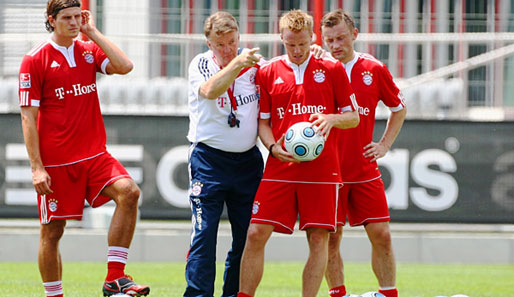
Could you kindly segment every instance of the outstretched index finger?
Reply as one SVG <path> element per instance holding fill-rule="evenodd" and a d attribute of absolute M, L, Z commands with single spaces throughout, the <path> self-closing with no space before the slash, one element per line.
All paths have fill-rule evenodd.
<path fill-rule="evenodd" d="M 249 54 L 253 55 L 254 54 L 261 49 L 258 47 L 254 48 L 253 48 L 249 50 Z"/>

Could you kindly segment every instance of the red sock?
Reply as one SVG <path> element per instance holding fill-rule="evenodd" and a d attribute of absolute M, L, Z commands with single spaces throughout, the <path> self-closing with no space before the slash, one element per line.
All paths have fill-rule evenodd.
<path fill-rule="evenodd" d="M 389 289 L 379 289 L 379 293 L 381 293 L 387 297 L 398 297 L 398 292 L 396 288 L 393 288 Z"/>
<path fill-rule="evenodd" d="M 109 246 L 108 251 L 107 264 L 108 262 L 108 270 L 106 278 L 106 281 L 112 281 L 121 277 L 125 276 L 124 270 L 128 257 L 128 253 L 129 249 L 124 247 L 116 246 Z"/>
<path fill-rule="evenodd" d="M 330 297 L 344 297 L 342 296 L 346 295 L 346 290 L 345 285 L 340 285 L 342 286 L 335 287 L 329 290 L 329 293 Z"/>
<path fill-rule="evenodd" d="M 117 262 L 108 262 L 107 267 L 108 265 L 108 270 L 106 278 L 106 281 L 112 281 L 119 278 L 124 276 L 125 275 L 124 271 L 125 265 L 125 263 Z"/>
<path fill-rule="evenodd" d="M 237 297 L 254 297 L 252 296 L 242 292 L 239 292 L 237 295 Z"/>

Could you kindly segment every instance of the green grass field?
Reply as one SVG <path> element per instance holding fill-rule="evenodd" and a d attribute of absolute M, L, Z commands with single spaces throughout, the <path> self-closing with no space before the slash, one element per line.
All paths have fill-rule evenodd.
<path fill-rule="evenodd" d="M 442 265 L 398 264 L 397 283 L 401 297 L 419 297 L 450 296 L 456 294 L 464 294 L 470 297 L 514 297 L 514 265 Z M 137 281 L 151 286 L 151 292 L 149 296 L 170 297 L 181 296 L 185 287 L 184 272 L 184 263 L 129 263 L 127 270 Z M 36 263 L 0 263 L 0 287 L 2 292 L 1 297 L 30 297 L 34 296 L 43 297 L 44 293 Z M 301 296 L 301 278 L 303 263 L 295 262 L 267 262 L 265 268 L 264 278 L 257 292 L 257 297 Z M 65 297 L 87 297 L 102 296 L 101 287 L 106 269 L 105 263 L 64 263 L 63 282 Z M 377 290 L 377 285 L 369 264 L 365 263 L 348 263 L 345 268 L 346 274 L 346 285 L 350 293 L 355 294 Z M 223 266 L 219 265 L 216 286 L 216 296 L 220 296 L 222 273 Z M 327 285 L 323 281 L 319 296 L 327 296 Z"/>

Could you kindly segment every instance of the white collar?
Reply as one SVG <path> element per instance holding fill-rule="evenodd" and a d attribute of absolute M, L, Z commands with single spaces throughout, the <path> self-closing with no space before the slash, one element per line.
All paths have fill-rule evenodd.
<path fill-rule="evenodd" d="M 354 58 L 350 61 L 346 63 L 342 63 L 346 71 L 349 80 L 351 83 L 351 74 L 353 67 L 357 61 L 358 59 L 358 52 L 354 51 Z"/>
<path fill-rule="evenodd" d="M 61 52 L 66 59 L 68 63 L 70 68 L 76 67 L 75 59 L 74 58 L 74 48 L 75 42 L 74 40 L 72 44 L 70 47 L 66 48 L 67 47 L 63 46 L 58 45 L 50 36 L 49 42 L 55 49 Z"/>
<path fill-rule="evenodd" d="M 312 52 L 309 52 L 309 57 L 300 65 L 295 64 L 290 61 L 288 55 L 286 54 L 285 56 L 287 64 L 291 67 L 293 71 L 295 76 L 295 80 L 297 85 L 303 84 L 305 71 L 310 60 L 312 56 Z"/>

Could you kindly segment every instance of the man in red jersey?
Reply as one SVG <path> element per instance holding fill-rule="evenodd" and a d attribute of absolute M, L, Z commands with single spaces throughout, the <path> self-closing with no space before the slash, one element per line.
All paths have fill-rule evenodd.
<path fill-rule="evenodd" d="M 343 264 L 340 252 L 342 229 L 347 217 L 351 226 L 364 225 L 372 246 L 372 266 L 380 286 L 379 291 L 388 297 L 396 297 L 398 293 L 395 284 L 396 270 L 389 226 L 390 219 L 383 182 L 376 161 L 385 155 L 392 145 L 402 127 L 406 113 L 403 97 L 386 66 L 371 55 L 355 52 L 352 44 L 359 33 L 350 14 L 340 10 L 336 10 L 325 15 L 322 20 L 322 34 L 324 42 L 334 58 L 338 59 L 344 66 L 357 99 L 360 123 L 357 128 L 338 132 L 342 138 L 340 150 L 343 186 L 340 190 L 340 202 L 338 210 L 338 224 L 337 231 L 330 235 L 329 248 L 329 258 L 326 275 L 331 297 L 346 295 L 343 273 Z M 389 107 L 391 112 L 386 129 L 380 141 L 376 143 L 372 141 L 376 106 L 380 100 Z"/>
<path fill-rule="evenodd" d="M 81 11 L 81 2 L 77 0 L 50 0 L 47 4 L 47 30 L 52 33 L 49 39 L 33 49 L 23 58 L 19 76 L 19 100 L 24 138 L 32 169 L 33 184 L 38 195 L 39 216 L 41 223 L 38 262 L 46 296 L 63 296 L 62 283 L 62 264 L 58 245 L 68 219 L 81 219 L 85 200 L 93 207 L 98 207 L 111 200 L 116 204 L 108 235 L 108 271 L 103 290 L 105 296 L 123 293 L 134 296 L 148 295 L 149 286 L 136 285 L 124 271 L 136 222 L 138 202 L 140 191 L 123 166 L 106 151 L 106 135 L 97 93 L 96 73 L 113 74 L 126 74 L 132 70 L 133 64 L 124 53 L 96 29 L 90 11 Z M 86 42 L 75 39 L 81 32 L 92 41 Z"/>
<path fill-rule="evenodd" d="M 270 151 L 266 165 L 264 175 L 254 201 L 251 223 L 248 232 L 246 245 L 241 265 L 241 276 L 239 297 L 254 296 L 263 273 L 265 246 L 273 231 L 292 234 L 299 213 L 300 221 L 300 229 L 306 231 L 310 252 L 303 273 L 302 297 L 316 296 L 322 280 L 326 266 L 328 253 L 327 249 L 329 232 L 336 229 L 336 220 L 337 188 L 340 182 L 340 176 L 338 163 L 337 142 L 329 133 L 333 127 L 343 129 L 355 127 L 358 123 L 358 117 L 353 100 L 354 96 L 348 82 L 343 68 L 339 62 L 331 58 L 325 59 L 314 59 L 310 53 L 309 48 L 312 40 L 313 24 L 312 17 L 299 10 L 292 10 L 280 18 L 280 34 L 287 54 L 271 60 L 269 64 L 262 66 L 257 73 L 256 82 L 260 90 L 260 106 L 259 135 L 262 142 Z M 283 147 L 284 135 L 289 126 L 300 121 L 310 121 L 327 138 L 323 152 L 317 159 L 307 162 L 297 162 Z"/>

